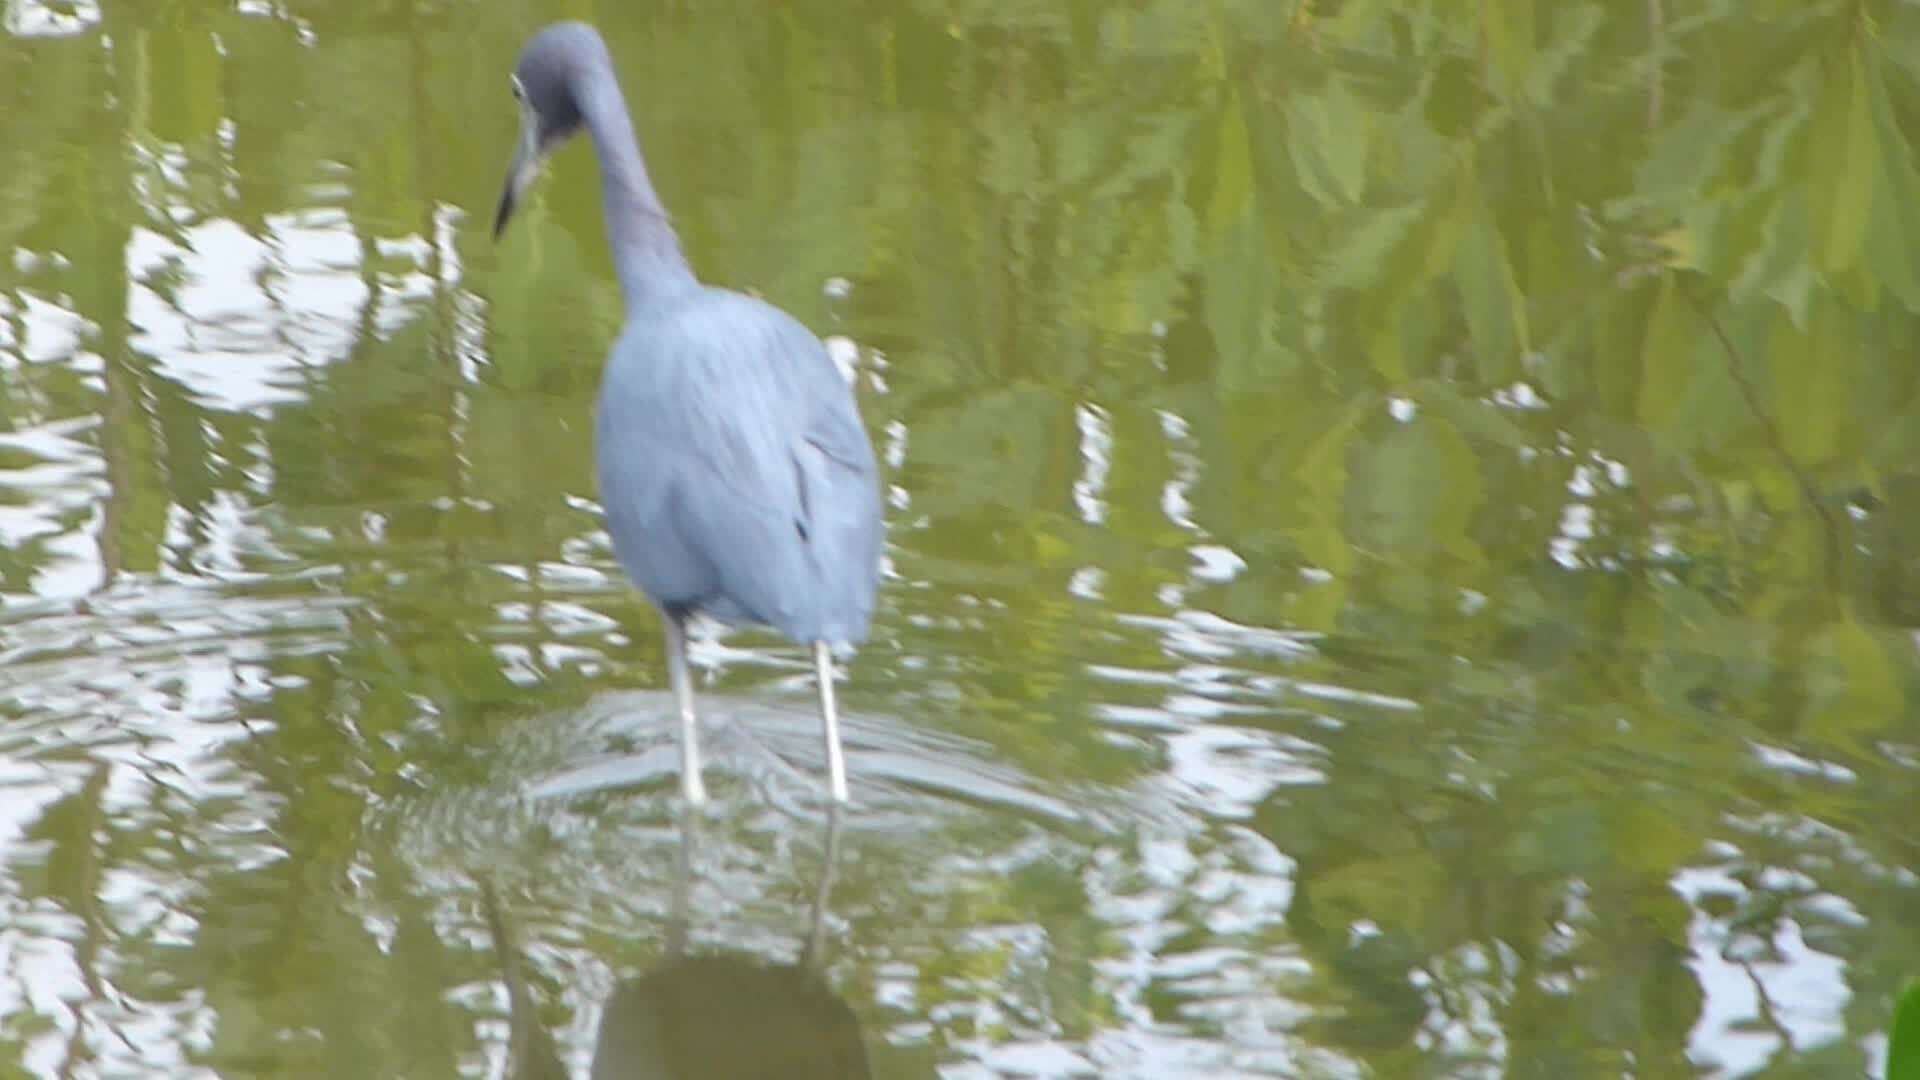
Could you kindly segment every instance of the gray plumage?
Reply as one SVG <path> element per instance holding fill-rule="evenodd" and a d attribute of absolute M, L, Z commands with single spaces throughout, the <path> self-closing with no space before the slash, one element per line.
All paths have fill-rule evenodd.
<path fill-rule="evenodd" d="M 821 343 L 799 323 L 767 303 L 723 290 L 699 288 L 633 312 L 603 376 L 596 428 L 596 455 L 609 524 L 622 564 L 654 602 L 667 611 L 698 610 L 727 621 L 764 623 L 799 641 L 864 641 L 874 599 L 880 516 L 873 454 L 844 382 Z"/>
<path fill-rule="evenodd" d="M 681 708 L 684 789 L 691 802 L 703 801 L 685 646 L 686 619 L 698 613 L 729 622 L 766 624 L 814 649 L 834 797 L 847 798 L 832 688 L 830 644 L 865 640 L 877 590 L 882 522 L 876 463 L 850 388 L 817 337 L 795 319 L 764 301 L 700 283 L 689 268 L 646 171 L 607 49 L 597 32 L 582 23 L 559 23 L 534 36 L 516 64 L 513 86 L 524 112 L 521 141 L 494 221 L 497 236 L 546 155 L 582 126 L 590 132 L 600 163 L 608 238 L 628 313 L 604 371 L 594 427 L 600 494 L 617 555 L 626 571 L 664 615 L 670 676 Z"/>

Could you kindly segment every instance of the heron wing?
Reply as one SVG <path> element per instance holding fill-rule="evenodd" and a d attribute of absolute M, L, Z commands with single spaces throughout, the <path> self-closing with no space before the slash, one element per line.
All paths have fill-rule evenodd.
<path fill-rule="evenodd" d="M 820 354 L 845 405 L 826 404 L 815 411 L 794 452 L 802 514 L 806 524 L 806 552 L 820 589 L 822 632 L 816 636 L 829 641 L 864 641 L 874 601 L 882 535 L 882 515 L 876 461 L 850 391 L 822 348 Z"/>

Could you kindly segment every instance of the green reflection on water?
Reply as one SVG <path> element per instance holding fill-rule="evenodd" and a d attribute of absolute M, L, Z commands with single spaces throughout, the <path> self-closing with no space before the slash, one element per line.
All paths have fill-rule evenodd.
<path fill-rule="evenodd" d="M 286 2 L 263 14 L 180 0 L 147 5 L 9 6 L 0 199 L 0 623 L 0 1042 L 30 1075 L 438 1076 L 503 1070 L 529 1010 L 580 1070 L 607 992 L 665 956 L 672 791 L 649 764 L 662 749 L 655 620 L 613 567 L 590 502 L 589 403 L 618 312 L 585 149 L 567 151 L 518 232 L 496 249 L 483 234 L 516 123 L 505 76 L 524 36 L 558 14 L 593 17 L 610 36 L 661 191 L 705 276 L 764 294 L 862 350 L 864 412 L 896 486 L 884 607 L 847 688 L 856 790 L 823 978 L 861 1020 L 875 1076 L 963 1067 L 1044 1075 L 1688 1075 L 1699 1073 L 1863 1074 L 1902 978 L 1920 969 L 1920 856 L 1910 819 L 1920 762 L 1918 368 L 1920 8 L 1889 3 L 1313 3 L 628 5 Z M 694 944 L 782 963 L 796 955 L 820 852 L 797 653 L 765 635 L 709 649 L 725 798 L 703 856 Z M 498 880 L 526 952 L 521 1008 L 509 1010 L 475 879 Z M 542 799 L 526 793 L 596 765 L 612 770 Z"/>

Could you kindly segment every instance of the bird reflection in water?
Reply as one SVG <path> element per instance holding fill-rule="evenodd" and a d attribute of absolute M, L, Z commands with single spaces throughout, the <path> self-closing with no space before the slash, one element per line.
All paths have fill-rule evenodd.
<path fill-rule="evenodd" d="M 806 942 L 797 961 L 780 965 L 746 953 L 694 953 L 689 949 L 690 903 L 699 830 L 695 815 L 682 815 L 680 850 L 664 961 L 649 972 L 620 982 L 605 1006 L 597 1035 L 591 1078 L 598 1080 L 850 1080 L 871 1077 L 863 1036 L 853 1009 L 833 991 L 822 976 L 826 913 L 838 861 L 842 820 L 837 805 L 829 812 L 824 863 L 809 914 Z M 482 896 L 509 991 L 512 1029 L 508 1075 L 516 1080 L 543 1080 L 568 1076 L 551 1038 L 539 1023 L 513 933 L 490 883 L 482 883 Z"/>

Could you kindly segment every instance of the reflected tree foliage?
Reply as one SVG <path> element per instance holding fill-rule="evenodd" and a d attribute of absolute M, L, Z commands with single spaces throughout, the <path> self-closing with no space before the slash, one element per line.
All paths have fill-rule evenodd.
<path fill-rule="evenodd" d="M 1920 851 L 1906 819 L 1920 764 L 1920 370 L 1907 357 L 1920 332 L 1920 7 L 1883 0 L 1435 3 L 1136 0 L 666 4 L 104 0 L 75 16 L 39 2 L 8 4 L 0 117 L 0 738 L 12 847 L 0 871 L 0 1043 L 29 1076 L 124 1075 L 131 1064 L 225 1075 L 492 1076 L 508 1014 L 474 875 L 502 874 L 526 901 L 525 972 L 575 1065 L 601 991 L 665 950 L 635 928 L 659 915 L 646 798 L 602 791 L 559 810 L 521 804 L 545 723 L 657 676 L 654 624 L 611 560 L 592 501 L 588 423 L 600 361 L 621 319 L 584 149 L 564 154 L 521 230 L 496 247 L 484 233 L 515 121 L 505 76 L 526 33 L 556 15 L 595 18 L 610 36 L 664 200 L 705 276 L 766 294 L 860 352 L 862 408 L 890 472 L 890 580 L 848 704 L 981 747 L 1077 814 L 956 806 L 890 777 L 836 893 L 847 950 L 823 975 L 866 1027 L 874 1076 L 927 1075 L 940 1066 L 1119 1077 L 1178 1060 L 1199 1075 L 1863 1075 L 1901 980 L 1920 968 Z M 793 887 L 743 869 L 718 905 L 755 952 L 774 954 Z M 775 694 L 789 657 L 750 634 L 708 676 L 725 688 Z M 720 843 L 739 865 L 786 865 L 803 843 L 756 817 Z"/>

